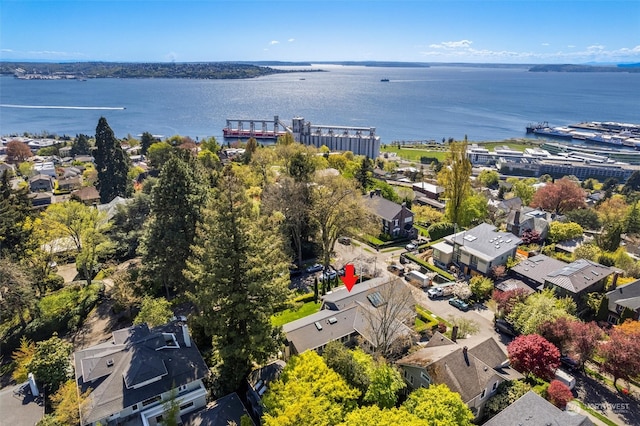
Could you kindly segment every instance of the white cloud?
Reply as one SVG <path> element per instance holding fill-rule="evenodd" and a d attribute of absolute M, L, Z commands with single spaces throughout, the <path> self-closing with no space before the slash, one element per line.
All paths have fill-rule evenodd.
<path fill-rule="evenodd" d="M 3 52 L 10 53 L 14 51 L 11 49 L 0 49 L 0 52 Z"/>
<path fill-rule="evenodd" d="M 541 43 L 542 46 L 548 46 L 551 44 L 547 43 Z"/>
<path fill-rule="evenodd" d="M 576 47 L 575 45 L 569 45 L 566 47 L 572 49 Z"/>
<path fill-rule="evenodd" d="M 456 41 L 452 41 L 442 42 L 438 44 L 432 44 L 428 47 L 439 49 L 450 49 L 469 48 L 473 42 L 465 39 L 465 40 Z"/>
<path fill-rule="evenodd" d="M 587 47 L 587 50 L 590 51 L 601 51 L 605 49 L 605 46 L 601 45 L 594 45 Z"/>
<path fill-rule="evenodd" d="M 275 45 L 280 43 L 280 42 L 276 40 L 272 40 L 269 44 L 270 45 Z"/>
<path fill-rule="evenodd" d="M 289 40 L 288 38 L 288 42 L 293 42 L 296 40 L 294 38 L 290 38 Z"/>

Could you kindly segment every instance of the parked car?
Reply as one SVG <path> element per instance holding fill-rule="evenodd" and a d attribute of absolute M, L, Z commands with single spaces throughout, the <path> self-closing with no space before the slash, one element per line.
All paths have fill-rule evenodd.
<path fill-rule="evenodd" d="M 515 337 L 519 334 L 511 324 L 507 321 L 503 319 L 496 319 L 494 327 L 496 332 L 505 334 L 509 336 Z"/>
<path fill-rule="evenodd" d="M 417 249 L 417 245 L 414 243 L 410 243 L 406 245 L 405 248 L 408 251 L 413 251 Z"/>
<path fill-rule="evenodd" d="M 560 369 L 557 369 L 555 373 L 555 379 L 560 381 L 566 385 L 571 390 L 573 390 L 575 386 L 576 382 L 575 378 L 573 376 L 566 372 Z"/>
<path fill-rule="evenodd" d="M 289 267 L 289 271 L 290 277 L 294 277 L 299 276 L 301 275 L 303 271 L 296 266 L 292 265 L 290 266 Z"/>
<path fill-rule="evenodd" d="M 323 268 L 322 264 L 316 263 L 306 268 L 306 272 L 308 273 L 312 273 L 321 271 Z"/>
<path fill-rule="evenodd" d="M 399 276 L 403 276 L 404 274 L 404 267 L 396 264 L 392 264 L 387 267 L 387 270 L 392 273 Z"/>
<path fill-rule="evenodd" d="M 345 245 L 350 245 L 351 243 L 351 239 L 347 237 L 339 237 L 338 240 L 339 243 Z"/>
<path fill-rule="evenodd" d="M 460 310 L 465 311 L 465 312 L 469 310 L 469 304 L 464 301 L 463 300 L 456 297 L 449 299 L 449 304 L 455 307 Z"/>
<path fill-rule="evenodd" d="M 579 365 L 578 361 L 575 360 L 567 355 L 563 355 L 560 357 L 560 361 L 563 367 L 570 371 L 572 371 L 578 369 Z"/>
<path fill-rule="evenodd" d="M 456 282 L 443 284 L 435 285 L 428 289 L 427 292 L 428 298 L 435 299 L 439 297 L 443 297 L 450 296 L 453 292 L 454 287 Z"/>
<path fill-rule="evenodd" d="M 330 269 L 323 271 L 323 279 L 330 280 L 335 279 L 338 275 L 338 273 L 334 270 Z"/>

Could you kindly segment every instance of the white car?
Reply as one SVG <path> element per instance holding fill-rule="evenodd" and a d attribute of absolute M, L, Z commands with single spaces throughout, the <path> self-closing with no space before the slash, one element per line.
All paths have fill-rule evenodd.
<path fill-rule="evenodd" d="M 417 249 L 417 245 L 413 243 L 410 243 L 405 246 L 405 249 L 409 251 L 413 251 Z"/>

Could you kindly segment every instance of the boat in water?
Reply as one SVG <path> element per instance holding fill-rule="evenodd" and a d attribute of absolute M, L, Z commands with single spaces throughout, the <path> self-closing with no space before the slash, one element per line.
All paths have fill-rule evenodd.
<path fill-rule="evenodd" d="M 379 81 L 383 82 L 389 82 L 390 80 L 388 78 L 384 78 Z"/>

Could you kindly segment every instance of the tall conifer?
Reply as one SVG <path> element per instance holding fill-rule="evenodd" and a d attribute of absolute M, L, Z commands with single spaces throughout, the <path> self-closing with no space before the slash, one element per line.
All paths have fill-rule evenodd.
<path fill-rule="evenodd" d="M 107 203 L 113 200 L 117 196 L 128 198 L 132 192 L 132 183 L 128 177 L 130 162 L 129 158 L 114 135 L 114 133 L 108 124 L 106 118 L 101 117 L 96 128 L 96 148 L 93 153 L 98 177 L 98 182 L 97 186 L 100 194 L 101 203 Z"/>

